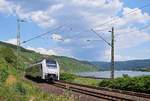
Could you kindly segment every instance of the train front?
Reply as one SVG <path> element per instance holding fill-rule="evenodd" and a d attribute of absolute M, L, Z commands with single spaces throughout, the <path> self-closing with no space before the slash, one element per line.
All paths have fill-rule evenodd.
<path fill-rule="evenodd" d="M 51 81 L 55 80 L 59 80 L 59 65 L 57 61 L 49 59 L 45 59 L 44 63 L 45 61 L 45 66 L 43 67 L 45 67 L 43 71 L 45 75 L 44 75 L 46 80 Z"/>

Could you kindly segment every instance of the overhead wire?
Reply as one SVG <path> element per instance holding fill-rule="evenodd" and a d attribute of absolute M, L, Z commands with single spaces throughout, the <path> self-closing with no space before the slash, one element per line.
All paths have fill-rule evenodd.
<path fill-rule="evenodd" d="M 128 31 L 125 33 L 131 33 L 139 31 L 141 31 L 150 27 L 150 24 L 147 25 L 143 27 L 140 27 L 139 30 Z M 116 36 L 125 35 L 123 34 L 116 34 Z"/>
<path fill-rule="evenodd" d="M 53 31 L 58 29 L 62 27 L 63 26 L 60 26 L 56 28 L 47 32 L 40 34 L 34 37 L 29 39 L 22 42 L 21 43 L 21 44 L 26 43 L 35 39 L 43 36 L 52 32 Z M 100 25 L 97 26 L 102 26 L 107 24 L 113 21 L 116 21 L 117 19 L 118 18 L 114 18 L 110 20 L 105 22 L 106 23 L 104 23 Z M 142 9 L 145 8 L 149 6 L 150 6 L 150 2 L 149 4 L 147 4 L 141 7 L 138 8 Z M 139 9 L 136 9 L 132 11 L 125 14 L 126 15 L 132 14 L 132 13 L 137 11 Z M 122 17 L 125 15 L 121 15 L 118 17 Z M 90 29 L 86 30 L 84 31 L 90 31 Z M 99 30 L 97 31 L 103 31 L 103 29 Z M 76 34 L 77 37 L 80 33 L 77 33 L 79 34 Z M 96 34 L 99 36 L 100 36 L 98 33 Z M 75 37 L 73 36 L 72 36 L 73 39 Z M 69 38 L 70 37 L 71 38 L 71 36 L 67 37 Z M 72 27 L 71 26 L 71 28 L 72 28 Z"/>
<path fill-rule="evenodd" d="M 116 21 L 120 19 L 114 18 L 112 19 L 107 21 L 100 25 L 97 26 L 102 26 L 114 21 L 116 22 Z M 121 17 L 123 17 L 125 15 L 129 15 L 139 10 L 137 9 L 134 10 L 123 15 L 118 16 Z M 147 4 L 143 6 L 139 7 L 139 9 L 143 9 L 149 6 L 150 6 L 150 2 L 149 4 Z M 67 38 L 74 38 L 74 37 L 79 35 L 81 33 L 79 33 L 74 36 L 70 36 Z M 104 29 L 97 29 L 99 30 L 93 29 L 96 31 L 101 31 L 101 32 L 106 30 Z M 83 30 L 86 31 L 90 31 L 90 29 L 86 29 L 88 30 Z"/>
<path fill-rule="evenodd" d="M 110 46 L 112 45 L 100 35 L 95 31 L 92 29 L 90 30 L 95 33 L 98 37 L 108 44 Z"/>
<path fill-rule="evenodd" d="M 38 35 L 29 39 L 22 42 L 20 43 L 23 44 L 33 40 L 37 38 L 39 38 L 54 31 L 62 27 L 63 26 L 59 26 L 59 27 L 53 29 L 44 33 Z"/>
<path fill-rule="evenodd" d="M 118 19 L 116 18 L 112 18 L 112 19 L 105 22 L 97 26 L 103 26 L 113 21 L 116 21 Z M 118 16 L 120 17 L 120 18 L 124 16 L 125 15 L 129 15 L 139 10 L 137 9 L 134 10 L 123 15 Z M 139 9 L 143 9 L 149 6 L 150 6 L 150 2 L 149 4 L 147 4 L 143 6 L 139 7 Z"/>

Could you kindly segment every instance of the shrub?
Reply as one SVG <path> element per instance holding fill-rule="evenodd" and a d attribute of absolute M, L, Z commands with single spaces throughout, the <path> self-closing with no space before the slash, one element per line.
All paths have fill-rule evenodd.
<path fill-rule="evenodd" d="M 133 91 L 139 92 L 150 93 L 150 76 L 143 76 L 141 77 L 131 77 L 117 78 L 113 80 L 104 80 L 99 83 L 99 86 L 102 87 L 107 87 L 111 88 L 124 90 Z"/>
<path fill-rule="evenodd" d="M 5 81 L 8 77 L 9 74 L 5 68 L 2 68 L 0 71 L 0 83 L 6 82 Z"/>
<path fill-rule="evenodd" d="M 26 93 L 26 90 L 24 86 L 23 87 L 22 83 L 16 83 L 14 86 L 15 91 L 20 94 L 23 95 L 27 94 Z"/>
<path fill-rule="evenodd" d="M 75 79 L 75 75 L 67 73 L 61 73 L 60 76 L 60 80 L 65 80 L 63 81 L 71 82 Z"/>
<path fill-rule="evenodd" d="M 16 64 L 16 57 L 12 49 L 11 49 L 7 47 L 2 47 L 0 51 L 0 55 L 4 58 L 7 63 L 14 65 Z"/>

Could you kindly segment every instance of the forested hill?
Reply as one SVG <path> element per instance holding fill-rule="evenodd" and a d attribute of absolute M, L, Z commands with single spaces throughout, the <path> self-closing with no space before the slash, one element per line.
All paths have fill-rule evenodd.
<path fill-rule="evenodd" d="M 150 70 L 150 59 L 145 59 L 143 60 L 135 60 L 123 61 L 119 61 L 115 62 L 115 68 L 118 70 Z M 110 68 L 110 62 L 89 62 L 92 64 L 99 67 L 103 70 L 109 70 Z"/>
<path fill-rule="evenodd" d="M 27 50 L 27 49 L 21 47 L 20 60 L 21 63 L 22 61 L 25 65 L 24 64 L 23 68 L 29 64 L 38 60 L 46 56 L 51 58 L 56 59 L 58 60 L 61 66 L 61 71 L 70 72 L 78 72 L 91 71 L 106 70 L 110 70 L 110 63 L 108 62 L 103 62 L 95 61 L 91 62 L 85 61 L 81 61 L 76 59 L 63 56 L 49 56 L 40 54 L 35 52 L 31 50 Z M 137 60 L 123 61 L 119 61 L 115 62 L 115 69 L 118 70 L 144 70 L 149 71 L 150 69 L 150 59 L 145 59 L 143 60 Z M 8 49 L 3 50 L 6 52 L 2 53 L 3 52 L 2 50 L 0 54 L 4 54 L 9 55 L 6 53 L 9 49 L 13 50 L 13 52 L 16 56 L 16 45 L 8 44 L 10 43 L 1 42 L 0 40 L 0 50 L 4 48 L 10 48 L 7 50 Z M 0 57 L 1 59 L 4 57 Z"/>
<path fill-rule="evenodd" d="M 53 56 L 43 55 L 30 50 L 28 50 L 24 48 L 21 47 L 20 50 L 21 50 L 20 55 L 20 64 L 25 64 L 21 66 L 23 67 L 21 68 L 26 68 L 26 66 L 27 66 L 33 62 L 40 60 L 42 58 L 47 57 L 51 58 L 56 59 L 59 61 L 61 67 L 61 71 L 73 73 L 71 72 L 77 72 L 92 71 L 97 71 L 100 69 L 95 67 L 97 66 L 93 66 L 95 65 L 85 63 L 76 59 L 71 58 L 62 56 Z M 2 42 L 0 40 L 0 48 L 1 52 L 0 54 L 2 55 L 1 60 L 5 60 L 7 58 L 11 58 L 9 59 L 13 61 L 16 60 L 16 54 L 17 54 L 16 51 L 16 45 L 13 45 L 8 43 Z M 12 56 L 12 54 L 14 54 L 15 56 Z M 13 53 L 11 53 L 12 51 Z"/>

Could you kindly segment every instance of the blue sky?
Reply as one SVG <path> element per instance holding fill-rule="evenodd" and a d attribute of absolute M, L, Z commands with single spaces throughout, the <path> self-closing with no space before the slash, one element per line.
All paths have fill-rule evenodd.
<path fill-rule="evenodd" d="M 21 41 L 23 41 L 31 38 L 42 33 L 46 32 L 61 26 L 59 29 L 55 30 L 48 34 L 40 38 L 31 41 L 21 46 L 39 52 L 43 54 L 60 55 L 77 58 L 77 59 L 95 61 L 110 61 L 110 47 L 95 35 L 90 29 L 94 29 L 103 37 L 110 42 L 110 34 L 108 31 L 112 29 L 110 28 L 114 25 L 116 37 L 115 48 L 115 60 L 120 61 L 138 59 L 146 59 L 150 58 L 150 43 L 149 45 L 150 39 L 150 28 L 148 27 L 140 31 L 141 28 L 150 25 L 150 4 L 150 0 L 68 0 L 29 0 L 31 1 L 23 0 L 0 0 L 0 36 L 1 34 L 0 40 L 3 41 L 14 44 L 16 44 L 16 34 L 17 18 L 24 19 L 28 22 L 21 23 Z M 140 8 L 146 5 L 149 5 L 142 9 Z M 101 25 L 104 23 L 106 23 L 105 25 Z M 92 40 L 89 42 L 86 40 Z M 131 12 L 134 13 L 127 14 Z M 108 23 L 105 22 L 111 21 Z"/>

